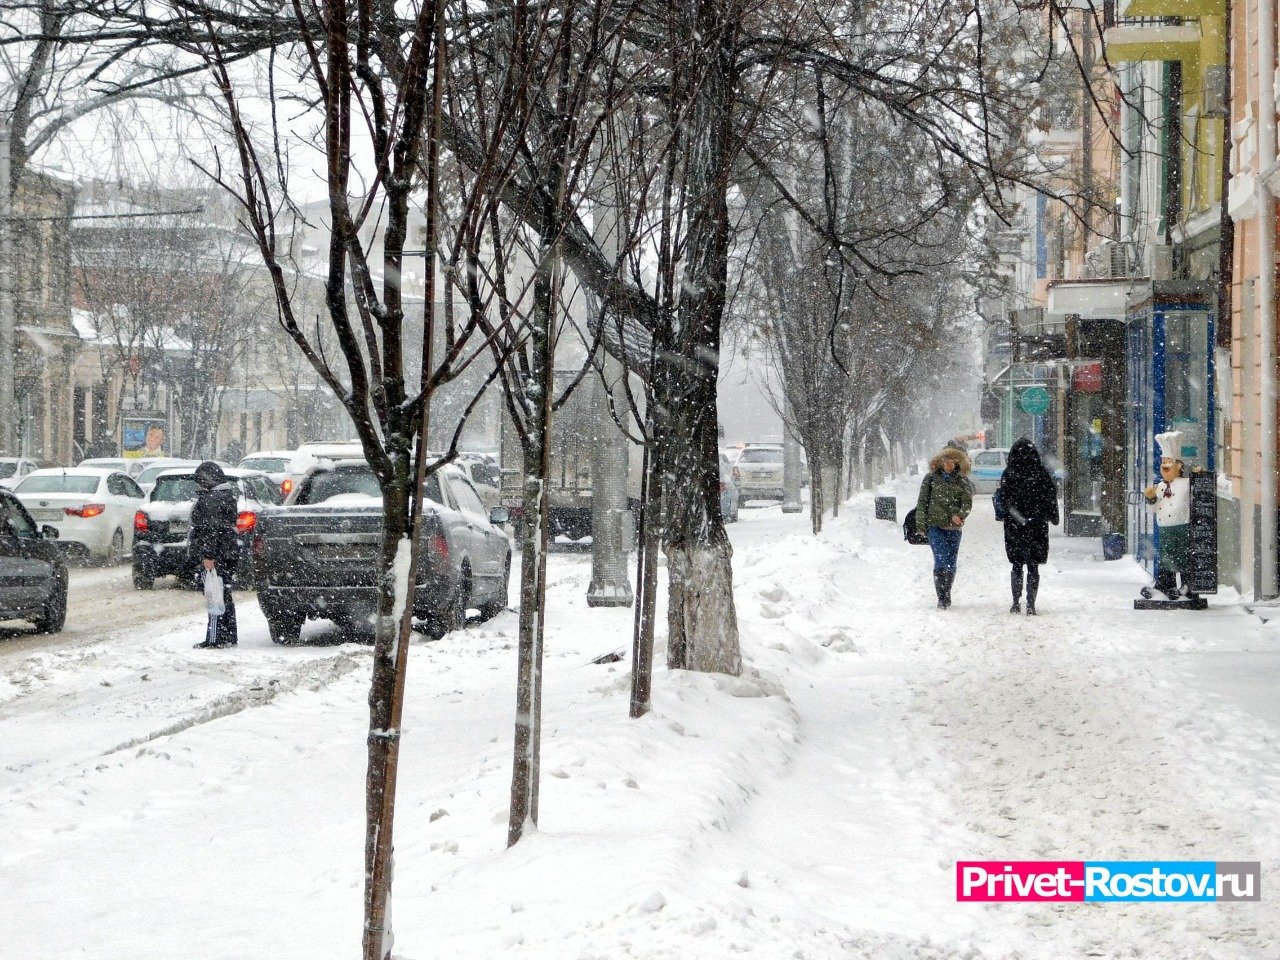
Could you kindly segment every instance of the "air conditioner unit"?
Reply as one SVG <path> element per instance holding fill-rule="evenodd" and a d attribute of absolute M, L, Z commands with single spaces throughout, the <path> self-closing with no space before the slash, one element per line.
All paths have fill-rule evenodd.
<path fill-rule="evenodd" d="M 1140 250 L 1138 244 L 1128 241 L 1108 240 L 1103 241 L 1085 257 L 1090 279 L 1121 279 L 1137 276 L 1140 272 Z"/>

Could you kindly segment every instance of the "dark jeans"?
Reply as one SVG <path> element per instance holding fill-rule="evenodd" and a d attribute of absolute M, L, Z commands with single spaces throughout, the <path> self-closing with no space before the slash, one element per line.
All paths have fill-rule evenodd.
<path fill-rule="evenodd" d="M 217 572 L 223 581 L 223 599 L 225 610 L 221 616 L 209 616 L 206 641 L 220 645 L 235 645 L 238 641 L 237 621 L 234 600 L 232 592 L 234 571 L 218 566 Z"/>
<path fill-rule="evenodd" d="M 1038 565 L 1027 563 L 1025 573 L 1027 600 L 1029 605 L 1034 606 L 1040 581 Z M 1013 598 L 1016 602 L 1021 598 L 1023 585 L 1023 564 L 1013 563 L 1011 569 L 1011 585 Z"/>
<path fill-rule="evenodd" d="M 935 571 L 946 571 L 954 573 L 956 570 L 958 554 L 962 535 L 962 530 L 945 530 L 941 528 L 930 526 L 928 530 L 929 543 L 933 553 Z"/>

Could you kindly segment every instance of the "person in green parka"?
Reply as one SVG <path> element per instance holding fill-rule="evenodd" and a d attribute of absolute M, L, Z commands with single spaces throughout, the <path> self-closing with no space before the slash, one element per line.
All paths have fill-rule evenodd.
<path fill-rule="evenodd" d="M 930 461 L 930 472 L 923 478 L 916 508 L 916 525 L 919 532 L 927 535 L 934 559 L 934 579 L 938 608 L 945 610 L 951 605 L 951 588 L 955 580 L 958 554 L 964 522 L 972 509 L 974 489 L 967 476 L 971 471 L 971 463 L 966 451 L 949 445 Z"/>

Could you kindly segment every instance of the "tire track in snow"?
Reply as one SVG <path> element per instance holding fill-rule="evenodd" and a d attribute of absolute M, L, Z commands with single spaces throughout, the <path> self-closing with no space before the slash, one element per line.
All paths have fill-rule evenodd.
<path fill-rule="evenodd" d="M 245 711 L 267 705 L 281 695 L 290 693 L 304 686 L 315 692 L 354 670 L 368 655 L 361 658 L 345 652 L 337 656 L 305 661 L 292 667 L 282 677 L 273 677 L 260 686 L 247 686 L 215 698 L 196 711 L 158 729 L 129 739 L 101 752 L 102 758 L 167 737 L 176 735 L 200 725 Z"/>

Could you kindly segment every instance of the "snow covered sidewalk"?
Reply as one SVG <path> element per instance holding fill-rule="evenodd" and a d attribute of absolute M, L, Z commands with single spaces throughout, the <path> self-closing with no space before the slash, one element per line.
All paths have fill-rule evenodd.
<path fill-rule="evenodd" d="M 1264 958 L 1280 952 L 1280 911 L 1270 893 L 1280 862 L 1280 724 L 1271 677 L 1280 672 L 1280 634 L 1222 600 L 1205 613 L 1143 614 L 1130 609 L 1142 573 L 1129 562 L 1102 564 L 1085 545 L 1055 539 L 1036 619 L 1008 615 L 1007 572 L 988 498 L 980 498 L 964 542 L 952 610 L 934 610 L 927 548 L 910 547 L 859 498 L 815 541 L 804 517 L 749 509 L 731 533 L 747 674 L 742 679 L 657 672 L 653 713 L 638 722 L 627 719 L 628 664 L 592 665 L 596 655 L 629 646 L 631 611 L 586 608 L 589 556 L 556 553 L 550 564 L 540 832 L 511 851 L 504 848 L 515 670 L 513 613 L 412 649 L 401 774 L 394 913 L 399 958 L 828 958 Z M 0 717 L 0 738 L 24 738 L 0 773 L 0 900 L 11 918 L 0 938 L 3 956 L 130 958 L 355 957 L 359 938 L 367 650 L 349 646 L 273 651 L 261 621 L 252 617 L 220 685 L 258 684 L 273 669 L 296 679 L 280 692 L 103 756 L 93 751 L 84 707 L 62 719 L 53 704 L 91 696 L 106 710 L 103 684 L 135 673 L 143 654 L 92 648 L 56 672 L 61 700 L 11 697 Z M 1261 859 L 1262 903 L 1178 905 L 973 905 L 954 902 L 956 859 Z M 177 636 L 142 640 L 173 703 L 146 703 L 135 681 L 109 707 L 111 743 L 128 733 L 131 714 L 155 731 L 159 712 L 185 717 L 183 680 L 211 668 Z M 79 746 L 60 762 L 36 764 L 39 736 Z"/>

